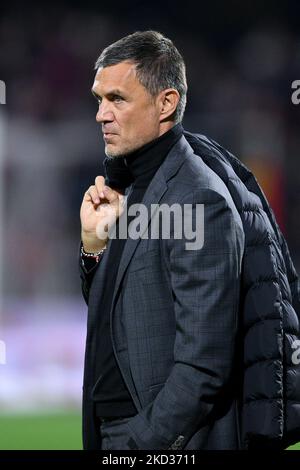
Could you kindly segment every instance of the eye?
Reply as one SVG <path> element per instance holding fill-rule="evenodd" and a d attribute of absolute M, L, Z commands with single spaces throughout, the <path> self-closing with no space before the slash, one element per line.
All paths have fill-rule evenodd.
<path fill-rule="evenodd" d="M 113 95 L 112 99 L 113 101 L 118 103 L 123 101 L 124 100 L 121 96 L 117 95 Z"/>

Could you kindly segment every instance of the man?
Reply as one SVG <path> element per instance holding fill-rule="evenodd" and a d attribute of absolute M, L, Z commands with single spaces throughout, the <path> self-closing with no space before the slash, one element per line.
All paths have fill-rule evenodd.
<path fill-rule="evenodd" d="M 96 73 L 92 91 L 99 105 L 96 120 L 101 126 L 105 143 L 107 177 L 97 176 L 94 183 L 85 193 L 81 208 L 81 273 L 84 297 L 88 305 L 88 316 L 83 395 L 83 440 L 85 449 L 237 449 L 241 447 L 239 415 L 240 383 L 239 314 L 241 271 L 244 246 L 244 233 L 241 219 L 228 189 L 220 177 L 194 153 L 184 135 L 181 123 L 185 107 L 187 87 L 183 59 L 171 41 L 156 31 L 133 33 L 111 45 L 103 51 L 96 63 Z M 183 229 L 181 237 L 174 236 L 178 227 L 171 224 L 169 237 L 130 236 L 134 215 L 129 209 L 139 203 L 148 210 L 149 226 L 153 225 L 152 205 L 188 207 L 196 231 L 203 230 L 203 243 L 193 246 Z M 125 237 L 111 236 L 110 227 L 119 228 L 126 214 L 128 231 Z M 199 207 L 203 208 L 203 221 L 199 224 Z"/>

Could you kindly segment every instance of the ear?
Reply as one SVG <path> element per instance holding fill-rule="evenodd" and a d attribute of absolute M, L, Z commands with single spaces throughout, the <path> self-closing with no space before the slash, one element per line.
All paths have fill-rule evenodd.
<path fill-rule="evenodd" d="M 180 97 L 180 96 L 177 90 L 172 88 L 171 88 L 163 90 L 159 95 L 160 113 L 160 121 L 164 121 L 168 119 L 175 111 L 179 101 Z"/>

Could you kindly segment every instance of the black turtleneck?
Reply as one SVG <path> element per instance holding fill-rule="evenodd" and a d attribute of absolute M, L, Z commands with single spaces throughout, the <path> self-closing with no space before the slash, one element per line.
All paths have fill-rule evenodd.
<path fill-rule="evenodd" d="M 115 158 L 106 157 L 103 163 L 105 170 L 105 180 L 107 185 L 113 188 L 117 188 L 124 189 L 129 186 L 138 178 L 140 187 L 142 185 L 147 187 L 154 174 L 171 148 L 183 133 L 183 126 L 179 123 L 158 138 L 153 140 L 125 157 L 113 157 Z"/>
<path fill-rule="evenodd" d="M 135 415 L 137 411 L 123 379 L 114 355 L 110 333 L 110 313 L 113 291 L 120 261 L 126 240 L 115 238 L 111 240 L 109 266 L 105 278 L 106 285 L 101 289 L 102 297 L 100 304 L 102 307 L 98 317 L 96 347 L 96 354 L 94 368 L 94 381 L 95 385 L 92 392 L 92 397 L 96 405 L 96 416 L 124 417 Z M 106 158 L 104 162 L 106 174 L 106 184 L 112 187 L 121 188 L 131 185 L 127 203 L 127 210 L 133 204 L 140 203 L 148 186 L 154 175 L 174 144 L 178 141 L 183 132 L 182 124 L 177 124 L 163 135 L 124 157 Z M 128 226 L 134 216 L 128 216 Z"/>

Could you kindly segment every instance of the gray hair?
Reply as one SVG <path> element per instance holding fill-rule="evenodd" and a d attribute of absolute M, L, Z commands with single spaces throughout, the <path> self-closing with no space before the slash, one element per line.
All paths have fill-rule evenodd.
<path fill-rule="evenodd" d="M 174 116 L 175 123 L 182 121 L 186 103 L 187 86 L 186 77 L 186 72 L 184 60 L 172 41 L 156 31 L 148 30 L 150 31 L 138 31 L 123 38 L 110 45 L 104 49 L 95 64 L 95 69 L 102 68 L 120 63 L 124 61 L 128 61 L 136 64 L 136 72 L 138 80 L 152 96 L 155 96 L 161 91 L 168 88 L 173 88 L 178 91 L 180 98 Z"/>

